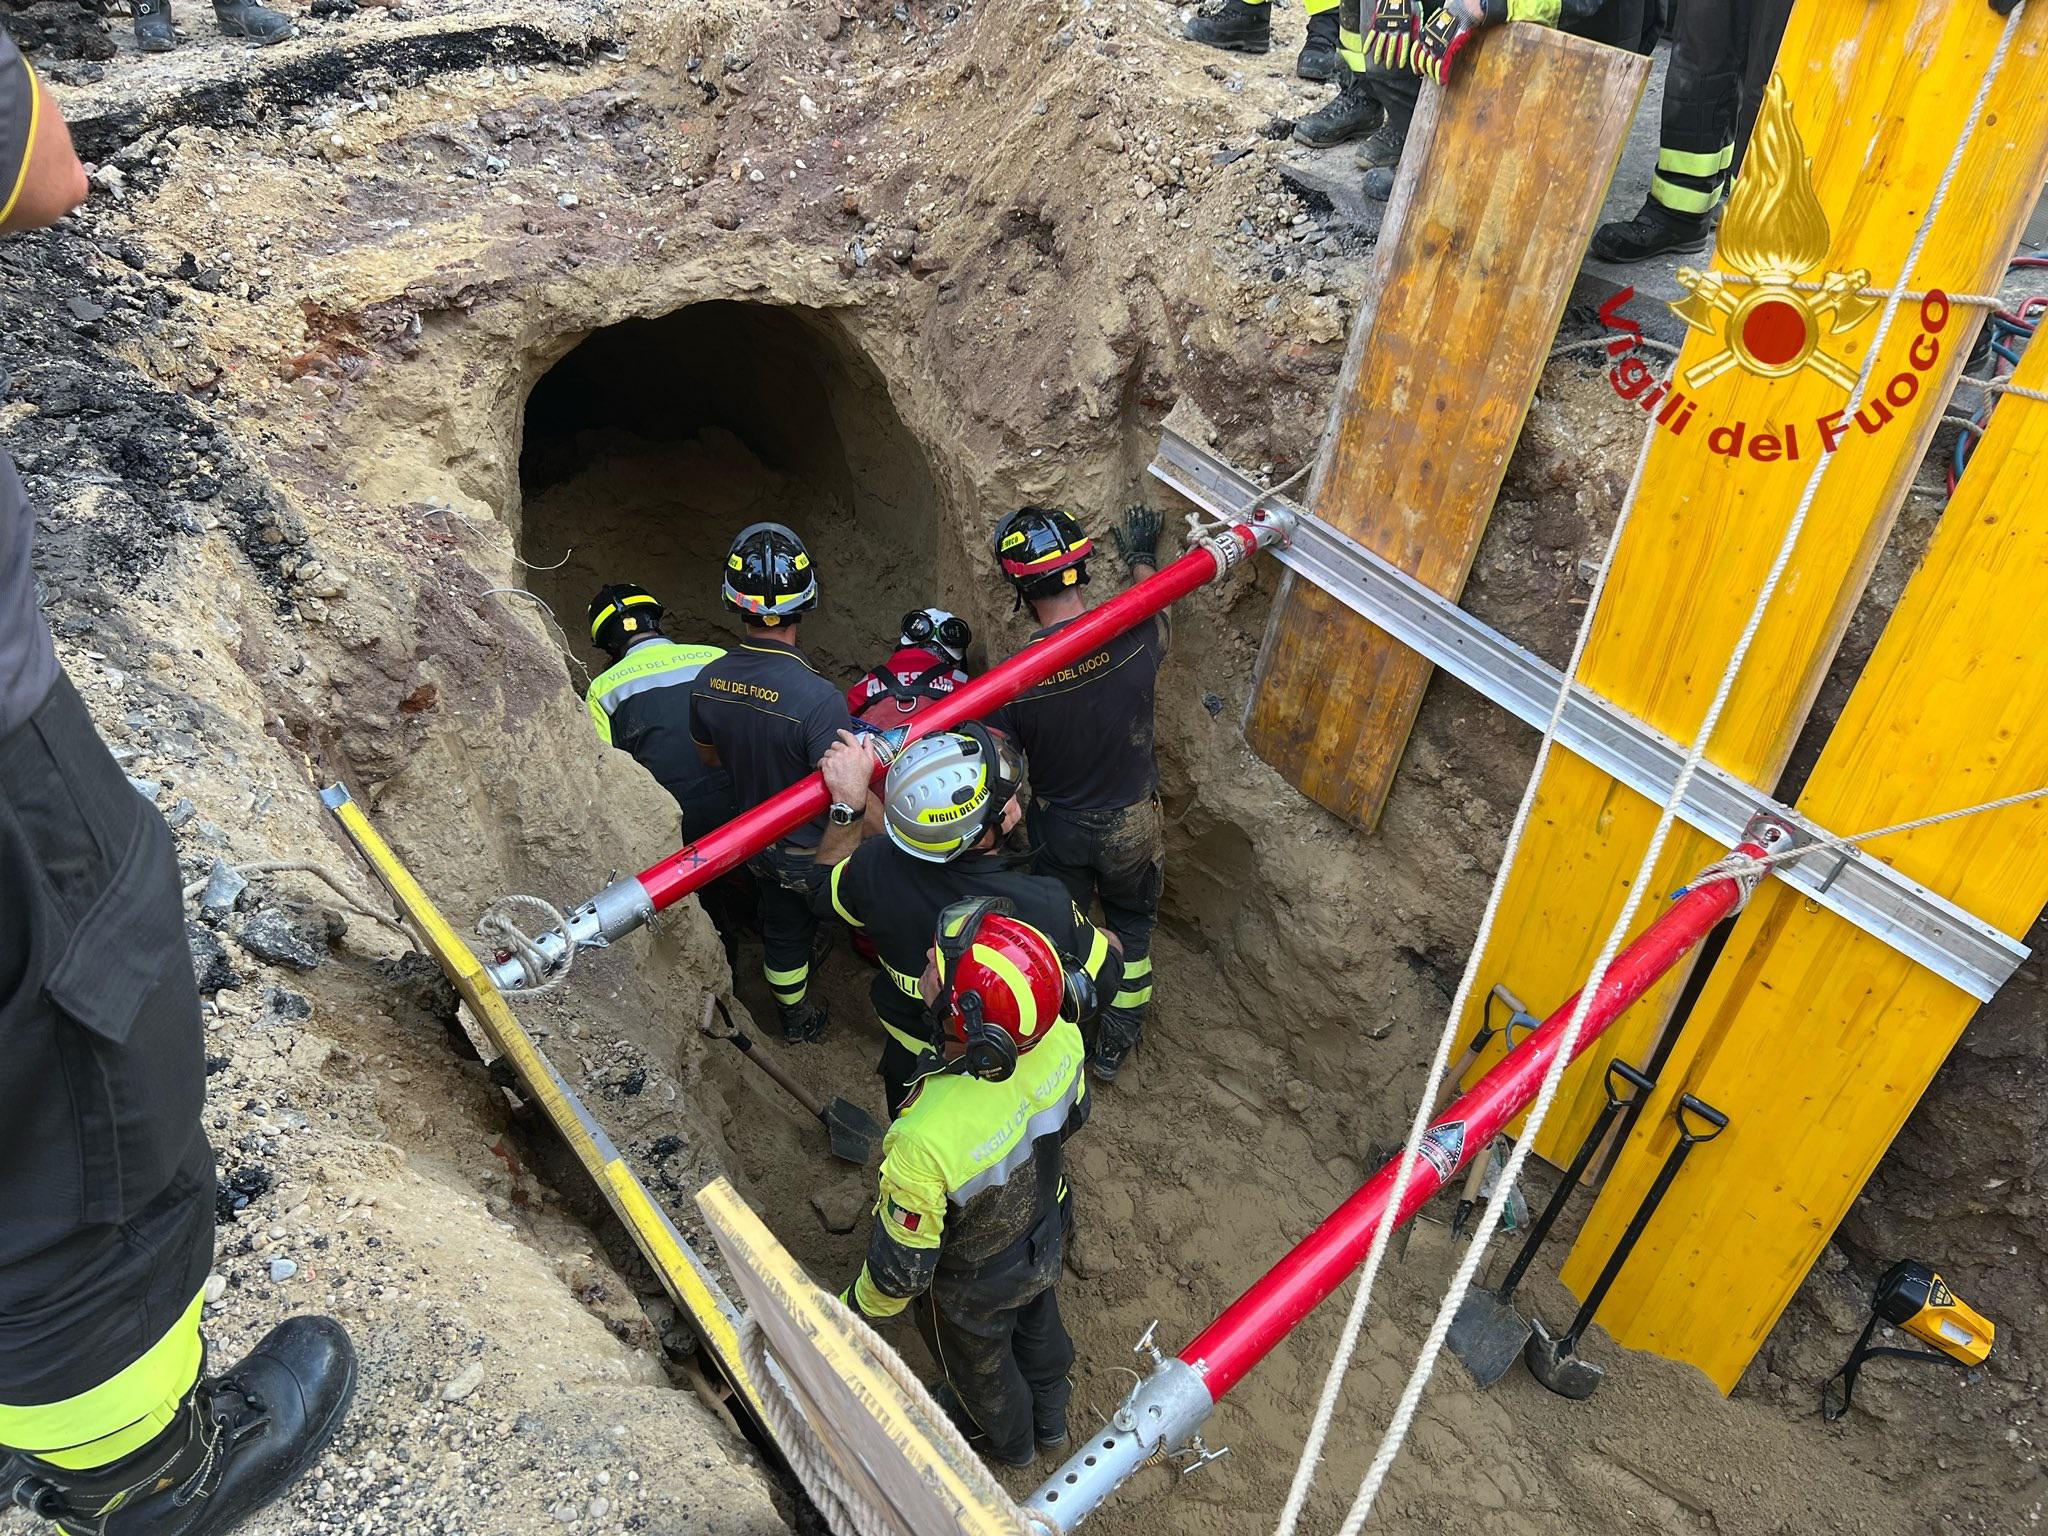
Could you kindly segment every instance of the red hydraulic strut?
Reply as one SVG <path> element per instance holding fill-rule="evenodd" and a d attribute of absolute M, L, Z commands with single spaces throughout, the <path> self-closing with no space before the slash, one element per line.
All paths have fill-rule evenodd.
<path fill-rule="evenodd" d="M 1219 1400 L 1362 1262 L 1396 1179 L 1398 1154 L 1215 1320 L 1178 1356 L 1201 1376 L 1212 1401 Z M 1394 1224 L 1404 1224 L 1510 1121 L 1532 1103 L 1578 1000 L 1576 993 L 1467 1092 L 1451 1104 L 1426 1135 Z M 1586 1016 L 1573 1053 L 1576 1057 L 1741 903 L 1742 885 L 1735 876 L 1719 876 L 1692 888 L 1614 959 Z M 1737 851 L 1762 857 L 1763 845 L 1745 841 Z"/>
<path fill-rule="evenodd" d="M 1127 591 L 1109 599 L 1049 637 L 1036 642 L 916 715 L 906 730 L 906 741 L 985 715 L 1258 552 L 1281 542 L 1293 524 L 1291 514 L 1259 507 L 1215 536 Z M 830 800 L 821 774 L 814 773 L 638 874 L 619 881 L 570 915 L 570 929 L 580 944 L 615 940 L 743 862 L 763 848 L 824 813 Z M 518 987 L 537 981 L 519 957 L 507 955 L 486 967 L 499 987 Z M 564 950 L 558 934 L 548 933 L 536 941 L 552 967 Z M 878 761 L 875 772 L 881 778 L 887 766 Z"/>
<path fill-rule="evenodd" d="M 1131 589 L 1102 603 L 1055 635 L 1034 643 L 916 715 L 906 731 L 909 740 L 988 714 L 1067 665 L 1222 574 L 1226 564 L 1206 546 L 1192 550 Z M 637 879 L 659 912 L 827 810 L 830 798 L 821 774 L 815 773 L 642 872 Z M 1233 523 L 1223 537 L 1235 538 L 1247 557 L 1261 548 L 1260 529 L 1249 523 Z M 886 771 L 878 762 L 876 777 Z"/>
<path fill-rule="evenodd" d="M 1199 1461 L 1213 1458 L 1198 1434 L 1214 1406 L 1362 1262 L 1391 1194 L 1400 1161 L 1399 1154 L 1230 1306 L 1175 1359 L 1152 1352 L 1154 1367 L 1102 1431 L 1094 1435 L 1028 1500 L 1027 1511 L 1053 1532 L 1070 1533 L 1140 1467 L 1166 1453 L 1187 1451 Z M 1512 1119 L 1533 1101 L 1578 1000 L 1575 993 L 1428 1128 L 1394 1224 L 1405 1223 Z M 1576 1057 L 1741 903 L 1749 878 L 1717 873 L 1685 893 L 1613 961 L 1589 1010 L 1572 1054 Z M 1737 851 L 1760 857 L 1778 834 L 1766 826 L 1747 835 Z M 1151 1347 L 1149 1330 L 1139 1350 Z"/>

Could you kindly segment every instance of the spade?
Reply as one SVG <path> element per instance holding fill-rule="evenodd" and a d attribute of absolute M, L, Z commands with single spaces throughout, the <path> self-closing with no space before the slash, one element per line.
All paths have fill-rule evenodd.
<path fill-rule="evenodd" d="M 744 1054 L 826 1127 L 832 1155 L 858 1166 L 865 1166 L 885 1133 L 869 1112 L 838 1096 L 823 1105 L 768 1054 L 758 1051 L 753 1041 L 737 1029 L 722 999 L 713 993 L 708 999 L 700 1031 L 710 1038 L 728 1041 Z M 713 1010 L 725 1020 L 726 1032 L 720 1033 L 712 1028 Z"/>

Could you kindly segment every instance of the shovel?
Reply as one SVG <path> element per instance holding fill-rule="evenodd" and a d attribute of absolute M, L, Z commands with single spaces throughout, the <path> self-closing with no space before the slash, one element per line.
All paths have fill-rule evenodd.
<path fill-rule="evenodd" d="M 833 1156 L 860 1167 L 868 1162 L 885 1132 L 867 1111 L 838 1096 L 824 1106 L 769 1055 L 757 1051 L 753 1041 L 737 1029 L 722 999 L 714 993 L 708 1000 L 700 1030 L 709 1038 L 729 1041 L 759 1067 L 826 1128 Z M 712 1029 L 713 1010 L 726 1021 L 727 1032 L 721 1034 Z"/>
<path fill-rule="evenodd" d="M 1518 998 L 1503 985 L 1495 984 L 1484 1001 L 1481 1026 L 1444 1078 L 1430 1116 L 1433 1125 L 1442 1115 L 1459 1091 L 1462 1080 L 1497 1033 L 1505 1032 L 1508 1049 L 1513 1050 L 1516 1030 L 1532 1031 L 1538 1022 Z M 1404 1261 L 1413 1227 L 1412 1223 L 1401 1227 L 1392 1241 L 1392 1251 L 1396 1261 Z M 1505 1026 L 1497 1027 L 1492 1023 L 1493 1004 L 1497 998 L 1510 1012 Z M 1484 1151 L 1474 1158 L 1475 1166 L 1483 1168 Z M 1469 1187 L 1476 1189 L 1477 1183 L 1468 1179 Z"/>
<path fill-rule="evenodd" d="M 1497 1289 L 1470 1288 L 1448 1330 L 1447 1343 L 1482 1388 L 1492 1386 L 1505 1375 L 1530 1342 L 1532 1328 L 1511 1305 L 1514 1292 L 1615 1121 L 1651 1088 L 1651 1079 L 1617 1058 L 1609 1063 L 1605 1075 L 1606 1103 L 1531 1229 L 1507 1273 Z M 1631 1084 L 1635 1092 L 1625 1096 L 1620 1082 Z"/>
<path fill-rule="evenodd" d="M 1590 1397 L 1604 1376 L 1604 1368 L 1575 1354 L 1577 1341 L 1593 1319 L 1604 1298 L 1694 1146 L 1714 1139 L 1727 1127 L 1729 1117 L 1689 1094 L 1681 1095 L 1675 1110 L 1679 1137 L 1564 1336 L 1554 1339 L 1539 1319 L 1532 1319 L 1532 1334 L 1523 1352 L 1532 1374 L 1549 1390 L 1577 1401 Z M 1695 1131 L 1687 1116 L 1703 1121 L 1707 1129 Z"/>

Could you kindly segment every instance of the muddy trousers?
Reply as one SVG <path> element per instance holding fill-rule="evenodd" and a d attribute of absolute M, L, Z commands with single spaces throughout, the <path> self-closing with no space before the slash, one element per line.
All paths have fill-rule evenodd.
<path fill-rule="evenodd" d="M 1650 198 L 1671 212 L 1701 221 L 1721 202 L 1733 180 L 1768 83 L 1791 9 L 1791 0 L 1679 0 L 1661 111 L 1658 161 L 1651 185 Z"/>
<path fill-rule="evenodd" d="M 1059 878 L 1085 914 L 1099 900 L 1104 921 L 1122 944 L 1122 978 L 1119 991 L 1104 1000 L 1094 1043 L 1100 1051 L 1118 1058 L 1139 1040 L 1152 996 L 1151 945 L 1163 883 L 1164 846 L 1162 814 L 1156 797 L 1111 811 L 1069 811 L 1035 801 L 1029 813 L 1029 832 L 1033 848 L 1033 873 Z"/>
<path fill-rule="evenodd" d="M 830 872 L 815 860 L 815 850 L 776 844 L 756 855 L 746 866 L 756 877 L 763 948 L 764 977 L 778 1004 L 787 1009 L 804 1003 L 807 993 L 814 945 L 820 920 L 813 908 L 812 896 Z"/>
<path fill-rule="evenodd" d="M 198 1295 L 211 1263 L 214 1237 L 215 1159 L 201 1129 L 204 1065 L 200 1010 L 185 934 L 172 838 L 160 815 L 135 792 L 102 743 L 68 679 L 60 677 L 34 715 L 0 741 L 0 1352 L 0 1447 L 76 1468 L 107 1465 L 159 1431 L 199 1371 Z"/>
<path fill-rule="evenodd" d="M 1075 1349 L 1060 1314 L 1055 1287 L 1064 1247 L 1060 1234 L 1061 1213 L 1055 1211 L 1037 1234 L 1020 1245 L 1008 1262 L 998 1260 L 966 1277 L 941 1270 L 932 1287 L 914 1306 L 918 1328 L 951 1391 L 948 1408 L 965 1435 L 985 1439 L 991 1456 L 1016 1465 L 1032 1457 L 1036 1441 L 1054 1441 L 1066 1433 Z"/>

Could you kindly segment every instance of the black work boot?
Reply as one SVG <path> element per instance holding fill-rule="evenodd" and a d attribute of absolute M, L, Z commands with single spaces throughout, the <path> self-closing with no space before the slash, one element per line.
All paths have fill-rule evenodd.
<path fill-rule="evenodd" d="M 1650 198 L 1632 219 L 1600 224 L 1590 241 L 1590 252 L 1596 259 L 1624 265 L 1668 253 L 1690 254 L 1705 251 L 1709 222 L 1706 216 L 1678 213 Z"/>
<path fill-rule="evenodd" d="M 1383 165 L 1367 169 L 1361 184 L 1362 194 L 1369 200 L 1384 203 L 1390 199 L 1395 180 L 1395 167 Z"/>
<path fill-rule="evenodd" d="M 1187 23 L 1184 34 L 1191 40 L 1218 49 L 1256 54 L 1269 52 L 1271 37 L 1271 4 L 1247 4 L 1242 0 L 1224 0 L 1215 11 L 1198 14 Z"/>
<path fill-rule="evenodd" d="M 218 27 L 226 35 L 246 38 L 259 45 L 266 46 L 281 42 L 293 34 L 294 24 L 289 16 L 249 0 L 213 0 Z"/>
<path fill-rule="evenodd" d="M 1113 1083 L 1137 1045 L 1137 1031 L 1127 1024 L 1120 1025 L 1105 1014 L 1099 1025 L 1096 1038 L 1088 1056 L 1087 1066 L 1092 1077 L 1104 1084 Z"/>
<path fill-rule="evenodd" d="M 1363 76 L 1355 73 L 1339 61 L 1338 73 L 1340 87 L 1336 96 L 1320 110 L 1296 121 L 1292 136 L 1296 141 L 1315 148 L 1330 147 L 1371 132 L 1381 124 L 1384 114 L 1383 106 L 1369 88 Z"/>
<path fill-rule="evenodd" d="M 1360 168 L 1368 170 L 1378 167 L 1389 167 L 1397 165 L 1404 151 L 1408 124 L 1398 124 L 1389 119 L 1380 124 L 1355 151 L 1354 160 Z"/>
<path fill-rule="evenodd" d="M 828 1010 L 826 1006 L 807 999 L 797 1004 L 778 1004 L 778 1014 L 783 1040 L 790 1045 L 815 1042 L 823 1036 L 829 1022 Z"/>
<path fill-rule="evenodd" d="M 1295 72 L 1298 78 L 1316 82 L 1327 82 L 1336 79 L 1340 63 L 1338 52 L 1339 31 L 1338 12 L 1332 9 L 1308 18 L 1305 42 L 1297 58 Z"/>
<path fill-rule="evenodd" d="M 219 1377 L 202 1377 L 165 1431 L 146 1446 L 106 1467 L 73 1472 L 17 1456 L 8 1500 L 58 1524 L 60 1530 L 95 1536 L 222 1536 L 283 1494 L 330 1443 L 346 1415 L 356 1379 L 356 1356 L 342 1325 L 323 1316 L 300 1316 L 278 1325 L 239 1363 Z"/>
<path fill-rule="evenodd" d="M 134 34 L 139 48 L 145 52 L 157 53 L 170 51 L 178 45 L 168 0 L 131 0 Z"/>

